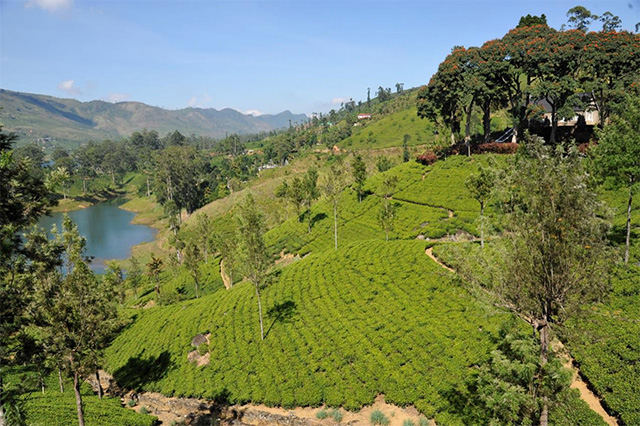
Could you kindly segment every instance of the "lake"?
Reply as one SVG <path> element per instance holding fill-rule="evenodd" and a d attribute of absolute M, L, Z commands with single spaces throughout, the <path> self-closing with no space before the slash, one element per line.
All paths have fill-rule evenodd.
<path fill-rule="evenodd" d="M 78 227 L 79 233 L 86 238 L 87 244 L 86 255 L 95 257 L 90 267 L 97 273 L 102 273 L 105 268 L 105 261 L 115 259 L 125 259 L 129 257 L 133 246 L 144 242 L 153 241 L 157 231 L 149 226 L 131 224 L 135 214 L 117 207 L 123 203 L 122 199 L 97 204 L 87 208 L 67 213 L 71 219 Z M 51 215 L 40 218 L 39 225 L 50 231 L 53 224 L 57 224 L 59 231 L 61 227 L 63 213 L 52 213 Z"/>

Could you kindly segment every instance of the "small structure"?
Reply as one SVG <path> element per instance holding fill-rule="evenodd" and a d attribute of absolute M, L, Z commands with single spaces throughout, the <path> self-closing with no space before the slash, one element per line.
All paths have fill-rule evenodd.
<path fill-rule="evenodd" d="M 589 94 L 580 95 L 582 102 L 586 107 L 575 106 L 573 109 L 574 111 L 574 116 L 570 118 L 558 116 L 558 126 L 575 126 L 579 124 L 590 126 L 594 126 L 600 124 L 600 115 L 597 106 Z M 550 126 L 552 118 L 552 107 L 546 99 L 542 99 L 535 102 L 536 105 L 538 105 L 544 109 L 543 118 L 544 123 Z M 582 118 L 584 120 L 581 124 Z"/>
<path fill-rule="evenodd" d="M 369 119 L 371 118 L 371 114 L 369 113 L 359 113 L 357 116 L 358 120 Z"/>

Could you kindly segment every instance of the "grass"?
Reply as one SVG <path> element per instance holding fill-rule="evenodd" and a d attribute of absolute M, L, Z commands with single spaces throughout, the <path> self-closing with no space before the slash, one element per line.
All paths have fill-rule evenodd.
<path fill-rule="evenodd" d="M 404 135 L 408 134 L 410 138 L 407 145 L 411 146 L 422 145 L 432 143 L 434 139 L 432 123 L 427 120 L 420 119 L 417 115 L 417 109 L 413 107 L 409 109 L 394 113 L 379 120 L 371 122 L 364 121 L 360 122 L 360 126 L 354 127 L 352 135 L 338 144 L 339 148 L 358 149 L 372 149 L 402 146 L 404 141 Z"/>

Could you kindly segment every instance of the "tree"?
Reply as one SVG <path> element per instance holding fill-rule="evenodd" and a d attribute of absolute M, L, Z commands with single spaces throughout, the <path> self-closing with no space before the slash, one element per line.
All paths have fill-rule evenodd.
<path fill-rule="evenodd" d="M 569 27 L 586 33 L 591 22 L 599 19 L 597 15 L 593 15 L 589 10 L 582 6 L 576 6 L 568 10 L 566 15 L 568 18 L 568 23 Z"/>
<path fill-rule="evenodd" d="M 336 251 L 338 248 L 338 211 L 340 196 L 344 186 L 344 172 L 341 161 L 332 165 L 324 181 L 323 189 L 326 196 L 331 202 L 333 207 L 334 225 L 334 246 Z"/>
<path fill-rule="evenodd" d="M 138 289 L 141 283 L 142 279 L 142 271 L 139 260 L 133 255 L 129 260 L 129 266 L 127 270 L 127 280 L 130 286 L 134 293 L 134 296 L 137 301 L 138 298 Z"/>
<path fill-rule="evenodd" d="M 0 423 L 19 424 L 22 418 L 19 408 L 18 401 L 22 391 L 4 381 L 7 368 L 17 363 L 28 364 L 32 362 L 30 358 L 31 353 L 26 347 L 23 331 L 31 324 L 29 311 L 34 301 L 37 270 L 55 269 L 60 263 L 60 247 L 49 244 L 46 238 L 21 237 L 25 230 L 36 222 L 40 216 L 46 214 L 55 203 L 44 183 L 41 175 L 32 173 L 32 167 L 26 159 L 16 159 L 13 154 L 13 144 L 17 139 L 16 134 L 3 132 L 0 125 L 0 242 L 0 321 Z M 27 243 L 34 240 L 42 242 L 39 247 L 27 247 Z M 35 269 L 38 264 L 43 267 Z"/>
<path fill-rule="evenodd" d="M 311 229 L 313 217 L 312 212 L 312 205 L 314 201 L 318 198 L 320 194 L 317 184 L 318 178 L 318 174 L 316 168 L 312 168 L 307 171 L 304 177 L 302 182 L 303 186 L 304 200 L 304 204 L 308 210 L 308 232 L 311 233 Z"/>
<path fill-rule="evenodd" d="M 290 188 L 288 183 L 285 179 L 276 189 L 274 194 L 276 198 L 280 199 L 283 201 L 285 213 L 285 220 L 287 219 L 288 213 L 288 205 L 290 201 L 289 199 L 290 193 Z"/>
<path fill-rule="evenodd" d="M 392 168 L 393 166 L 390 159 L 383 155 L 381 155 L 376 158 L 376 166 L 379 172 L 384 172 Z"/>
<path fill-rule="evenodd" d="M 395 85 L 396 89 L 396 93 L 398 93 L 398 94 L 403 92 L 404 84 L 405 83 L 396 83 Z"/>
<path fill-rule="evenodd" d="M 471 174 L 467 180 L 466 185 L 472 196 L 480 205 L 480 220 L 481 242 L 481 247 L 484 248 L 484 209 L 491 196 L 496 183 L 496 177 L 494 171 L 488 167 L 479 166 L 479 173 Z"/>
<path fill-rule="evenodd" d="M 112 337 L 118 325 L 118 311 L 115 305 L 115 289 L 108 280 L 97 281 L 84 254 L 86 243 L 85 239 L 78 234 L 77 226 L 65 215 L 59 240 L 65 248 L 67 273 L 64 277 L 54 271 L 52 278 L 57 281 L 47 291 L 47 302 L 39 305 L 56 359 L 61 360 L 73 377 L 79 426 L 84 426 L 84 417 L 82 397 L 79 386 L 85 378 L 97 372 L 102 352 Z"/>
<path fill-rule="evenodd" d="M 540 357 L 535 338 L 528 333 L 512 319 L 501 325 L 498 334 L 496 349 L 491 352 L 491 359 L 478 367 L 468 382 L 464 398 L 468 402 L 462 411 L 467 424 L 514 425 L 529 425 L 536 424 L 540 414 L 541 395 L 550 395 L 552 402 L 561 401 L 569 387 L 571 379 L 569 370 L 565 369 L 557 357 L 551 356 L 549 361 L 543 368 L 540 364 Z M 547 380 L 536 383 L 536 376 L 542 370 Z"/>
<path fill-rule="evenodd" d="M 154 288 L 157 296 L 160 297 L 160 273 L 163 268 L 163 261 L 161 258 L 157 258 L 151 253 L 151 260 L 146 264 L 147 270 L 147 275 L 154 280 L 155 284 Z"/>
<path fill-rule="evenodd" d="M 194 280 L 196 298 L 200 297 L 199 296 L 199 281 L 200 276 L 199 265 L 202 260 L 202 255 L 200 250 L 197 244 L 190 242 L 186 244 L 184 251 L 184 264 L 188 269 L 190 274 Z"/>
<path fill-rule="evenodd" d="M 547 19 L 545 13 L 538 17 L 534 15 L 527 14 L 527 15 L 521 17 L 518 24 L 516 28 L 520 28 L 524 27 L 540 25 L 547 25 Z"/>
<path fill-rule="evenodd" d="M 397 185 L 398 179 L 396 176 L 386 176 L 383 181 L 381 186 L 382 198 L 381 208 L 379 212 L 379 222 L 386 234 L 386 241 L 389 241 L 389 232 L 393 230 L 395 218 L 395 206 L 393 203 L 392 197 Z"/>
<path fill-rule="evenodd" d="M 360 155 L 356 155 L 353 160 L 351 164 L 354 183 L 359 200 L 361 203 L 364 192 L 364 184 L 366 180 L 367 176 L 366 164 L 365 163 Z"/>
<path fill-rule="evenodd" d="M 612 14 L 611 12 L 607 11 L 598 19 L 603 23 L 602 30 L 604 32 L 612 32 L 617 31 L 622 27 L 622 22 L 618 16 Z"/>
<path fill-rule="evenodd" d="M 50 189 L 54 191 L 59 187 L 61 187 L 63 192 L 63 198 L 66 199 L 66 187 L 71 178 L 69 171 L 63 167 L 59 167 L 50 173 L 47 180 L 47 184 Z"/>
<path fill-rule="evenodd" d="M 403 154 L 402 156 L 403 162 L 408 162 L 410 159 L 410 152 L 408 146 L 409 141 L 411 140 L 411 136 L 409 134 L 405 134 L 403 137 Z"/>
<path fill-rule="evenodd" d="M 126 296 L 124 275 L 121 267 L 115 262 L 109 262 L 105 271 L 103 279 L 106 280 L 108 285 L 116 290 L 121 307 L 124 303 Z"/>
<path fill-rule="evenodd" d="M 631 219 L 633 196 L 640 187 L 640 97 L 632 95 L 628 95 L 624 103 L 620 104 L 617 109 L 617 114 L 613 116 L 612 124 L 604 128 L 599 134 L 599 143 L 594 150 L 595 165 L 600 175 L 608 179 L 610 183 L 617 187 L 625 187 L 628 192 L 626 235 L 624 262 L 628 264 L 631 233 Z"/>
<path fill-rule="evenodd" d="M 496 287 L 497 293 L 504 302 L 534 327 L 539 337 L 541 371 L 537 380 L 541 383 L 547 379 L 544 375 L 549 355 L 549 333 L 553 325 L 561 324 L 587 302 L 599 299 L 606 289 L 608 260 L 605 238 L 607 223 L 602 218 L 602 205 L 590 188 L 588 176 L 576 149 L 566 152 L 560 147 L 544 146 L 541 140 L 532 140 L 522 147 L 505 182 L 503 210 L 505 214 L 506 253 L 499 258 L 503 263 Z M 543 394 L 539 425 L 547 426 L 550 394 Z"/>
<path fill-rule="evenodd" d="M 241 254 L 245 275 L 253 285 L 257 296 L 261 337 L 264 341 L 264 331 L 261 300 L 261 289 L 266 281 L 266 275 L 272 261 L 264 241 L 264 220 L 263 215 L 256 206 L 253 196 L 250 193 L 238 207 L 237 215 L 239 236 L 241 240 Z"/>
<path fill-rule="evenodd" d="M 200 253 L 202 253 L 204 258 L 204 262 L 208 264 L 208 255 L 211 250 L 213 245 L 212 232 L 212 225 L 210 217 L 205 213 L 203 212 L 198 214 L 197 219 L 195 226 L 195 237 L 198 242 L 200 249 Z"/>

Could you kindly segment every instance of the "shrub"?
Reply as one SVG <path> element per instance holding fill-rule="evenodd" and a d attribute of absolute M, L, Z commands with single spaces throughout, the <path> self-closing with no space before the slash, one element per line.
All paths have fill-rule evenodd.
<path fill-rule="evenodd" d="M 341 411 L 336 409 L 334 409 L 330 412 L 330 416 L 334 419 L 334 421 L 339 423 L 340 422 L 342 421 L 343 415 Z"/>
<path fill-rule="evenodd" d="M 370 421 L 372 425 L 388 426 L 390 422 L 389 418 L 384 415 L 380 410 L 376 410 L 371 413 L 370 417 Z"/>
<path fill-rule="evenodd" d="M 415 422 L 413 420 L 409 419 L 405 419 L 403 422 L 403 426 L 415 426 Z"/>
<path fill-rule="evenodd" d="M 419 426 L 429 426 L 429 420 L 427 418 L 423 417 L 422 416 L 419 420 Z"/>
<path fill-rule="evenodd" d="M 477 153 L 485 153 L 508 154 L 516 154 L 518 147 L 518 143 L 501 143 L 493 142 L 491 143 L 486 143 L 478 145 L 477 149 Z"/>
<path fill-rule="evenodd" d="M 432 151 L 428 151 L 423 154 L 416 157 L 416 161 L 424 165 L 430 165 L 436 162 L 438 159 L 437 155 L 433 152 Z"/>
<path fill-rule="evenodd" d="M 139 413 L 144 414 L 148 414 L 151 412 L 144 406 L 142 406 L 138 411 Z"/>
<path fill-rule="evenodd" d="M 127 406 L 130 407 L 134 407 L 136 405 L 136 401 L 133 399 L 131 399 L 127 401 Z"/>
<path fill-rule="evenodd" d="M 325 409 L 320 409 L 316 414 L 316 418 L 321 419 L 326 419 L 329 415 Z"/>

